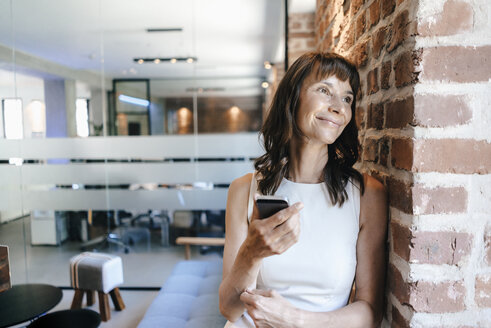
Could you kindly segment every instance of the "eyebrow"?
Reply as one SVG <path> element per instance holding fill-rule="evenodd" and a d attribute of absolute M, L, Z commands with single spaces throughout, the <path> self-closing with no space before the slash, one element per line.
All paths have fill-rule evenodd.
<path fill-rule="evenodd" d="M 324 80 L 320 81 L 320 82 L 332 88 L 333 87 L 332 83 L 328 82 Z M 350 90 L 348 91 L 347 92 L 347 93 L 353 96 L 355 94 Z"/>

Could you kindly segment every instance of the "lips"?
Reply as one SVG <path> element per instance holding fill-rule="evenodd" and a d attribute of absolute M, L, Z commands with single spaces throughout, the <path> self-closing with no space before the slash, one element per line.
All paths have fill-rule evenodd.
<path fill-rule="evenodd" d="M 322 121 L 326 123 L 330 123 L 338 127 L 342 125 L 344 123 L 340 121 L 341 120 L 331 118 L 326 116 L 318 115 L 320 116 L 316 116 L 317 119 Z"/>

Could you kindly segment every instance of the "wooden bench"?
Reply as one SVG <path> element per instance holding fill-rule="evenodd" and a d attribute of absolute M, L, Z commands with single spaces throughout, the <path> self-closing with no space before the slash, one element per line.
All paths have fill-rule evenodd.
<path fill-rule="evenodd" d="M 185 247 L 185 260 L 189 260 L 191 256 L 191 250 L 190 246 L 192 245 L 205 246 L 224 246 L 225 240 L 225 238 L 200 237 L 178 237 L 176 240 L 176 244 L 179 245 L 184 245 Z"/>

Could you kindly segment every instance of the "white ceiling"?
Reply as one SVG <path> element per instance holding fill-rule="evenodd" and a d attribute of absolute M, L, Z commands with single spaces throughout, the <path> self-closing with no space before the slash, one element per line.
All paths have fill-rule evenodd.
<path fill-rule="evenodd" d="M 202 86 L 199 81 L 217 81 L 224 77 L 222 88 L 233 79 L 247 79 L 249 84 L 254 80 L 260 81 L 270 73 L 263 68 L 263 61 L 282 62 L 283 22 L 283 0 L 83 0 L 0 0 L 0 44 L 42 59 L 77 70 L 95 72 L 109 78 L 146 78 L 166 80 L 180 80 L 179 85 L 186 85 L 185 80 L 192 81 L 188 86 Z M 198 61 L 192 64 L 184 63 L 137 64 L 132 59 L 138 57 L 189 57 L 197 57 Z M 315 0 L 294 0 L 289 3 L 290 12 L 311 12 L 315 10 Z M 147 28 L 178 28 L 183 28 L 182 32 L 148 33 Z M 177 86 L 173 92 L 178 92 Z"/>

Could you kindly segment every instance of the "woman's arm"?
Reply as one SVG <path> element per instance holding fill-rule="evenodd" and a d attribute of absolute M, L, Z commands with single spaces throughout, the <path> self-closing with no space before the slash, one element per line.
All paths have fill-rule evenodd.
<path fill-rule="evenodd" d="M 387 228 L 387 199 L 386 192 L 382 184 L 372 177 L 365 176 L 365 194 L 361 197 L 360 212 L 360 228 L 357 245 L 357 263 L 355 280 L 356 284 L 356 290 L 354 302 L 340 309 L 329 312 L 312 312 L 301 310 L 292 306 L 277 293 L 260 291 L 246 291 L 240 296 L 248 311 L 258 327 L 378 327 L 383 317 L 383 306 L 386 264 L 385 251 Z M 284 313 L 288 314 L 288 324 L 280 322 L 286 318 Z"/>
<path fill-rule="evenodd" d="M 260 265 L 260 261 L 251 257 L 242 245 L 247 236 L 248 229 L 247 212 L 249 193 L 252 174 L 248 174 L 233 181 L 229 187 L 226 211 L 226 223 L 225 244 L 223 258 L 223 279 L 219 289 L 220 311 L 225 317 L 231 321 L 235 321 L 241 316 L 244 311 L 244 307 L 239 298 L 240 294 L 249 286 L 255 286 L 257 275 Z"/>
<path fill-rule="evenodd" d="M 221 313 L 232 322 L 237 320 L 243 313 L 245 309 L 244 305 L 240 298 L 241 293 L 248 287 L 255 287 L 256 281 L 262 258 L 273 255 L 282 253 L 298 241 L 300 225 L 298 211 L 303 207 L 302 203 L 297 203 L 266 219 L 258 219 L 257 208 L 254 206 L 250 224 L 248 224 L 247 213 L 250 186 L 252 175 L 248 174 L 232 182 L 229 189 L 226 212 L 226 234 L 223 261 L 223 278 L 219 289 L 220 307 Z"/>

